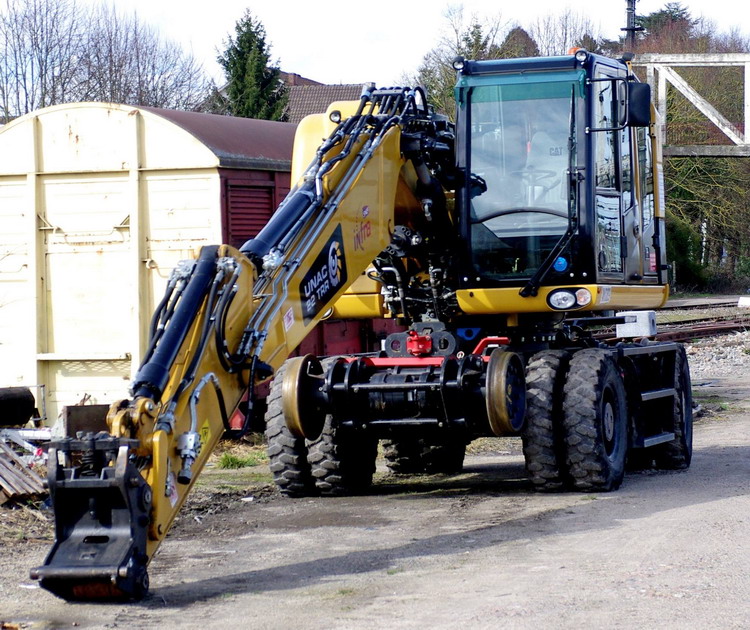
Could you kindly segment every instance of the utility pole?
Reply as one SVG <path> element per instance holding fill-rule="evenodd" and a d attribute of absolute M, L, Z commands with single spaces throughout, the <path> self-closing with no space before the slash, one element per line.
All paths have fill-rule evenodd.
<path fill-rule="evenodd" d="M 636 32 L 643 31 L 643 27 L 637 27 L 635 24 L 636 11 L 635 7 L 637 0 L 626 0 L 626 27 L 621 29 L 627 33 L 626 38 L 626 42 L 630 52 L 634 52 L 635 48 L 635 36 Z"/>

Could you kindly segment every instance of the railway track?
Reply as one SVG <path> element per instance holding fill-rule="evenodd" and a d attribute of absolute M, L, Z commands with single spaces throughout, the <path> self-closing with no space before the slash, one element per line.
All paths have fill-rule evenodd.
<path fill-rule="evenodd" d="M 659 331 L 656 338 L 660 340 L 685 341 L 692 339 L 708 337 L 746 330 L 750 329 L 750 308 L 741 308 L 737 306 L 738 302 L 737 298 L 725 299 L 675 300 L 657 313 L 657 320 Z"/>
<path fill-rule="evenodd" d="M 685 341 L 743 331 L 750 330 L 750 308 L 741 308 L 737 306 L 737 298 L 730 300 L 715 299 L 679 300 L 669 304 L 657 311 L 657 320 L 658 332 L 654 339 L 664 341 Z M 595 337 L 606 340 L 614 340 L 614 328 L 608 328 L 597 333 Z"/>

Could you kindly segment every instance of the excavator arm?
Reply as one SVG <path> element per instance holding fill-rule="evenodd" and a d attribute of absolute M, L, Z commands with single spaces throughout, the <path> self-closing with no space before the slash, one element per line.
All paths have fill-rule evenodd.
<path fill-rule="evenodd" d="M 436 173 L 450 171 L 453 159 L 451 126 L 429 114 L 422 91 L 397 88 L 379 91 L 369 86 L 358 101 L 306 125 L 316 129 L 333 128 L 314 154 L 298 183 L 260 234 L 238 250 L 227 245 L 203 247 L 197 260 L 184 262 L 172 273 L 165 296 L 153 316 L 149 347 L 132 385 L 130 398 L 113 404 L 107 416 L 109 432 L 63 439 L 50 446 L 48 483 L 55 515 L 55 542 L 43 565 L 31 571 L 42 587 L 67 600 L 139 600 L 148 590 L 148 566 L 220 437 L 231 432 L 228 419 L 249 389 L 270 377 L 355 280 L 390 243 L 397 218 L 416 213 L 419 221 L 448 222 Z M 246 426 L 253 411 L 251 395 Z M 295 161 L 301 160 L 295 143 Z"/>

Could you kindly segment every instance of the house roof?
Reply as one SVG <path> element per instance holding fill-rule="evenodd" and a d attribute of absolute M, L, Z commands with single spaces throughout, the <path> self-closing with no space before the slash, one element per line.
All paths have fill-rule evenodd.
<path fill-rule="evenodd" d="M 342 84 L 338 85 L 293 85 L 289 87 L 289 96 L 287 108 L 287 117 L 289 122 L 297 125 L 306 115 L 317 113 L 324 113 L 332 102 L 345 100 L 358 100 L 362 93 L 362 84 Z"/>

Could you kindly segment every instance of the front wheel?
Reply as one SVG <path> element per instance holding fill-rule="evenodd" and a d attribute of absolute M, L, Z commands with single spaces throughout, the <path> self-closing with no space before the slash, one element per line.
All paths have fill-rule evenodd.
<path fill-rule="evenodd" d="M 314 485 L 309 464 L 307 460 L 307 448 L 304 438 L 294 436 L 287 426 L 282 404 L 282 394 L 283 382 L 287 365 L 285 362 L 275 374 L 268 397 L 268 409 L 266 415 L 266 428 L 267 450 L 271 470 L 275 482 L 279 490 L 283 495 L 291 497 L 302 497 L 311 495 L 314 491 Z"/>
<path fill-rule="evenodd" d="M 546 350 L 533 355 L 529 360 L 526 371 L 527 396 L 525 428 L 522 433 L 523 449 L 527 472 L 535 490 L 542 491 L 555 491 L 564 489 L 567 484 L 566 452 L 563 433 L 562 408 L 563 387 L 570 358 L 570 353 L 563 350 Z"/>
<path fill-rule="evenodd" d="M 576 353 L 571 360 L 567 381 L 564 388 L 564 424 L 568 466 L 573 485 L 578 490 L 587 492 L 616 490 L 621 484 L 624 476 L 627 447 L 627 401 L 623 378 L 615 362 L 608 351 L 600 349 L 585 349 Z"/>

